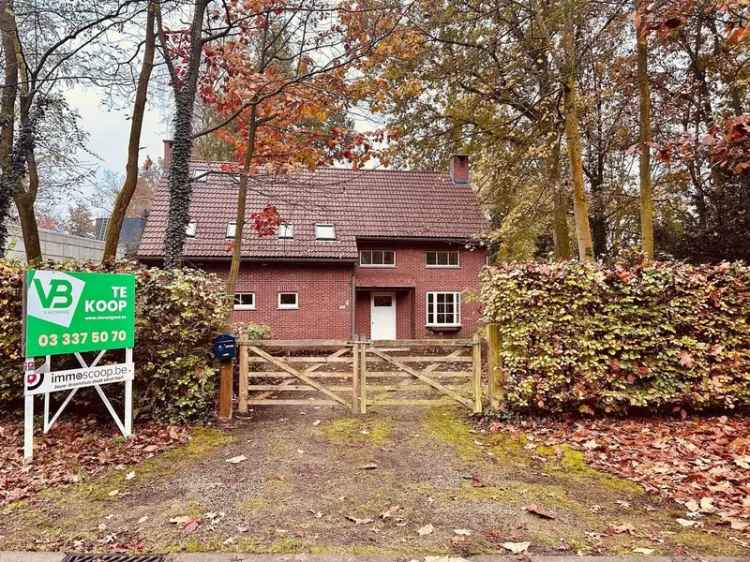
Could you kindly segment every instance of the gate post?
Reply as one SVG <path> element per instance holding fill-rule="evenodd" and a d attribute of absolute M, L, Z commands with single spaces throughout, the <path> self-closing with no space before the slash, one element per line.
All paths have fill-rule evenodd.
<path fill-rule="evenodd" d="M 238 401 L 238 412 L 242 414 L 248 414 L 248 387 L 249 383 L 248 354 L 247 344 L 244 340 L 240 340 L 239 345 L 239 381 L 238 390 L 239 394 Z"/>
<path fill-rule="evenodd" d="M 359 336 L 355 336 L 354 340 L 351 345 L 352 345 L 352 403 L 351 408 L 353 414 L 360 414 L 359 396 L 360 392 L 360 349 Z"/>
<path fill-rule="evenodd" d="M 482 368 L 482 355 L 481 350 L 482 342 L 480 333 L 478 331 L 473 335 L 472 350 L 473 382 L 474 406 L 474 413 L 482 413 L 483 409 L 482 400 L 482 386 L 481 382 Z"/>
<path fill-rule="evenodd" d="M 499 329 L 497 324 L 493 323 L 487 325 L 488 353 L 488 390 L 490 401 L 490 407 L 493 411 L 499 409 L 504 397 L 504 388 L 505 382 L 501 364 L 500 363 L 500 342 Z"/>

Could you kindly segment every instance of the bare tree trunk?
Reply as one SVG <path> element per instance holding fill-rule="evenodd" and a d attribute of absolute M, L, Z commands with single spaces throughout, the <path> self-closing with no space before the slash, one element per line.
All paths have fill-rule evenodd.
<path fill-rule="evenodd" d="M 642 245 L 642 250 L 647 260 L 653 260 L 655 255 L 653 217 L 654 213 L 653 190 L 651 172 L 650 154 L 652 138 L 650 86 L 648 72 L 648 53 L 647 38 L 638 25 L 636 31 L 637 53 L 637 68 L 640 102 L 639 134 L 640 148 L 639 174 L 640 178 L 640 210 Z M 640 8 L 641 0 L 635 0 L 637 12 Z"/>
<path fill-rule="evenodd" d="M 252 105 L 250 112 L 248 135 L 248 143 L 244 158 L 242 172 L 239 179 L 239 185 L 235 233 L 233 243 L 233 250 L 229 274 L 226 285 L 226 293 L 231 302 L 234 296 L 241 263 L 242 237 L 244 226 L 247 206 L 248 178 L 254 156 L 257 128 L 257 105 Z M 227 328 L 231 323 L 231 308 L 226 319 Z"/>
<path fill-rule="evenodd" d="M 565 124 L 567 147 L 570 163 L 570 170 L 573 187 L 574 212 L 579 256 L 579 260 L 583 262 L 593 261 L 593 249 L 588 212 L 588 203 L 585 190 L 580 130 L 579 126 L 577 102 L 577 81 L 575 31 L 574 17 L 575 9 L 575 0 L 568 0 L 566 9 L 564 34 L 563 38 L 566 61 L 564 75 L 564 102 Z"/>
<path fill-rule="evenodd" d="M 14 37 L 16 32 L 15 18 L 13 14 L 13 0 L 1 0 L 0 5 L 0 30 L 4 60 L 4 82 L 0 99 L 0 258 L 4 255 L 7 239 L 7 221 L 14 195 L 17 188 L 18 180 L 13 172 L 13 165 L 12 158 L 16 117 L 15 110 L 18 86 L 18 60 L 16 54 L 15 41 Z"/>
<path fill-rule="evenodd" d="M 554 190 L 553 197 L 553 235 L 555 258 L 559 260 L 565 260 L 570 259 L 571 255 L 570 248 L 570 239 L 567 220 L 568 200 L 567 192 L 561 182 L 560 165 L 560 139 L 558 138 L 553 147 L 552 153 L 550 157 L 550 168 L 549 177 Z"/>
<path fill-rule="evenodd" d="M 128 158 L 126 166 L 126 176 L 123 185 L 116 198 L 114 205 L 107 227 L 104 251 L 102 263 L 111 262 L 116 258 L 121 229 L 132 197 L 137 187 L 139 163 L 139 150 L 149 82 L 154 64 L 155 46 L 155 1 L 151 0 L 149 5 L 146 24 L 144 56 L 138 80 L 131 124 L 128 148 Z"/>

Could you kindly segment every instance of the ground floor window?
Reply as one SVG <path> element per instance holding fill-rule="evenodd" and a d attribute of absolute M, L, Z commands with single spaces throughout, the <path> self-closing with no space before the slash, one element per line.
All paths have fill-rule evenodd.
<path fill-rule="evenodd" d="M 298 309 L 298 293 L 294 292 L 279 292 L 278 295 L 278 309 Z"/>
<path fill-rule="evenodd" d="M 447 326 L 460 326 L 460 292 L 427 292 L 427 325 L 436 327 Z"/>
<path fill-rule="evenodd" d="M 255 293 L 249 292 L 244 292 L 242 293 L 235 293 L 234 298 L 234 310 L 255 310 L 256 306 L 255 301 Z"/>

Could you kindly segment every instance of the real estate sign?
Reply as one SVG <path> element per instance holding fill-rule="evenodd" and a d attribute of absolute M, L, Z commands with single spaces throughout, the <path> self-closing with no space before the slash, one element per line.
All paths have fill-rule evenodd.
<path fill-rule="evenodd" d="M 29 270 L 26 279 L 25 350 L 26 357 L 36 357 L 113 349 L 132 348 L 134 343 L 135 295 L 135 279 L 134 275 L 120 274 Z"/>
<path fill-rule="evenodd" d="M 25 413 L 24 460 L 30 462 L 33 456 L 34 410 L 35 395 L 44 395 L 44 433 L 50 429 L 78 390 L 85 387 L 94 388 L 124 436 L 129 437 L 132 432 L 133 393 L 132 388 L 135 371 L 133 356 L 135 321 L 135 276 L 126 274 L 29 270 L 25 279 L 24 324 L 25 353 L 26 359 L 24 367 Z M 120 419 L 101 386 L 114 383 L 124 383 L 124 417 Z M 81 368 L 57 370 L 52 369 L 52 356 L 74 354 Z M 56 413 L 49 418 L 50 394 L 63 391 L 70 392 Z M 125 362 L 99 365 L 107 350 L 124 350 Z M 82 352 L 99 352 L 93 360 L 85 360 Z M 43 358 L 43 364 L 37 365 L 36 358 Z"/>

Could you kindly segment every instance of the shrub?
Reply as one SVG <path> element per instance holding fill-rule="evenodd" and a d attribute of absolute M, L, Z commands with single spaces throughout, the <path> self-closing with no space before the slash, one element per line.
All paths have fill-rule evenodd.
<path fill-rule="evenodd" d="M 63 264 L 46 263 L 39 268 L 72 271 L 102 271 L 135 273 L 137 306 L 136 321 L 134 404 L 136 415 L 177 423 L 200 420 L 209 416 L 213 411 L 216 392 L 216 371 L 209 355 L 212 339 L 223 327 L 227 305 L 221 280 L 215 275 L 192 269 L 165 270 L 141 267 L 131 262 L 123 262 L 110 266 L 68 262 Z M 4 412 L 18 407 L 22 393 L 22 290 L 24 266 L 19 263 L 0 260 L 0 407 Z"/>
<path fill-rule="evenodd" d="M 580 411 L 626 412 L 642 408 L 651 412 L 691 410 L 736 409 L 750 403 L 750 268 L 740 264 L 692 266 L 680 263 L 622 264 L 607 266 L 567 262 L 550 264 L 528 263 L 486 268 L 482 275 L 481 299 L 487 321 L 498 323 L 501 345 L 500 357 L 507 380 L 507 399 L 510 409 L 545 412 Z"/>

